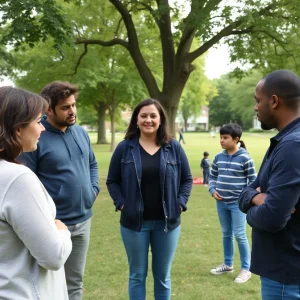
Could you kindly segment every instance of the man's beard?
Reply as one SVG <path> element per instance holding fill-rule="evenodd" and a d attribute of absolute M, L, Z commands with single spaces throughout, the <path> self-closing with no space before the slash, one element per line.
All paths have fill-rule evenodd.
<path fill-rule="evenodd" d="M 59 126 L 66 127 L 67 127 L 75 125 L 76 121 L 76 115 L 75 118 L 74 122 L 70 122 L 68 119 L 63 121 L 61 120 L 57 120 L 57 119 L 53 121 Z"/>
<path fill-rule="evenodd" d="M 269 130 L 273 129 L 273 126 L 269 125 L 268 125 L 265 123 L 261 121 L 260 120 L 261 126 L 261 128 L 264 130 Z"/>

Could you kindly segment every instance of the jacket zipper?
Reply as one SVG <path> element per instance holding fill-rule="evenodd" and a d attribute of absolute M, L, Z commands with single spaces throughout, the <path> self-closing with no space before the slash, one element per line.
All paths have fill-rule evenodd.
<path fill-rule="evenodd" d="M 141 180 L 138 176 L 137 168 L 136 165 L 136 161 L 133 151 L 131 150 L 134 161 L 134 163 L 137 179 L 139 187 L 140 195 L 141 199 L 140 197 L 139 215 L 139 218 L 138 231 L 141 231 L 142 224 L 141 219 L 142 202 L 143 200 L 141 190 Z"/>
<path fill-rule="evenodd" d="M 168 221 L 168 217 L 166 213 L 164 197 L 164 191 L 165 179 L 167 166 L 167 162 L 168 152 L 167 152 L 165 160 L 165 168 L 163 181 L 162 194 L 162 202 L 165 218 L 165 225 L 164 232 L 167 233 L 168 233 L 167 223 Z"/>

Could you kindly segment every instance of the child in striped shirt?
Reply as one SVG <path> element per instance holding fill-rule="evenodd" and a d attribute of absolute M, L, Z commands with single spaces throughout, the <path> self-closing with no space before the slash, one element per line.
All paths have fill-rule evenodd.
<path fill-rule="evenodd" d="M 220 265 L 210 271 L 212 275 L 217 275 L 233 272 L 234 242 L 234 235 L 237 241 L 240 254 L 241 268 L 240 272 L 234 281 L 237 283 L 244 283 L 251 277 L 250 266 L 250 250 L 246 234 L 246 215 L 240 211 L 237 202 L 240 194 L 245 187 L 255 180 L 256 174 L 253 161 L 246 150 L 244 142 L 240 140 L 242 133 L 241 127 L 237 124 L 232 123 L 224 126 L 220 129 L 220 142 L 221 146 L 224 150 L 215 156 L 211 169 L 209 180 L 209 192 L 216 201 L 218 215 L 222 231 L 223 239 L 224 262 Z"/>

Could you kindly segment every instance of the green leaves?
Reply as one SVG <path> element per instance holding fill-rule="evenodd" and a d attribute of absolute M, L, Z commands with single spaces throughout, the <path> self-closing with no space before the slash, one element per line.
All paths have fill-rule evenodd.
<path fill-rule="evenodd" d="M 249 74 L 240 80 L 239 81 L 233 78 L 230 78 L 229 74 L 223 76 L 219 79 L 215 81 L 218 89 L 218 95 L 211 100 L 209 104 L 210 114 L 210 123 L 215 126 L 221 126 L 224 124 L 231 122 L 236 122 L 242 125 L 243 129 L 248 129 L 253 127 L 254 107 L 255 102 L 254 100 L 255 88 L 258 82 L 263 77 L 258 70 L 248 70 Z"/>
<path fill-rule="evenodd" d="M 34 47 L 35 44 L 40 41 L 46 41 L 50 35 L 53 39 L 53 46 L 60 51 L 63 44 L 71 45 L 73 38 L 71 28 L 67 25 L 66 16 L 59 5 L 53 0 L 26 0 L 22 1 L 16 0 L 0 0 L 0 10 L 2 14 L 0 25 L 1 28 L 5 28 L 5 30 L 1 32 L 0 43 L 4 45 L 9 45 L 18 51 L 23 43 L 27 43 L 30 47 Z"/>

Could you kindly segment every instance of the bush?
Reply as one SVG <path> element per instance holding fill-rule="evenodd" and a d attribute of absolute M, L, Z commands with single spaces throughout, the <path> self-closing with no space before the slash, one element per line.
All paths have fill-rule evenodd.
<path fill-rule="evenodd" d="M 276 131 L 275 130 L 275 129 L 268 130 L 256 129 L 252 128 L 248 130 L 247 131 L 247 132 L 252 133 L 267 133 L 265 134 L 272 132 Z"/>
<path fill-rule="evenodd" d="M 198 125 L 196 125 L 195 128 L 195 132 L 208 132 L 208 130 L 204 129 L 202 126 Z"/>
<path fill-rule="evenodd" d="M 261 129 L 250 128 L 248 131 L 250 133 L 261 133 L 264 131 Z"/>
<path fill-rule="evenodd" d="M 116 132 L 120 132 L 123 133 L 127 130 L 128 124 L 126 121 L 122 120 L 120 123 L 116 124 L 115 129 Z"/>

